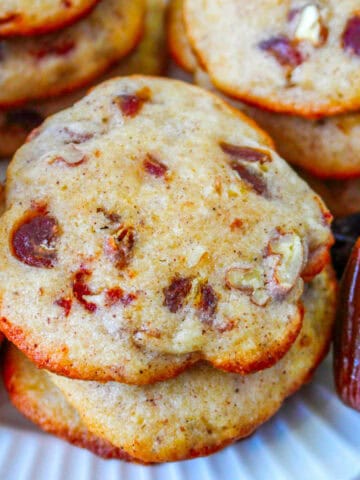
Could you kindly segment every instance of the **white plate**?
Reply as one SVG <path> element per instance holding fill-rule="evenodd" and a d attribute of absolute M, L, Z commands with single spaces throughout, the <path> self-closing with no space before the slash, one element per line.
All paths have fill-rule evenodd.
<path fill-rule="evenodd" d="M 221 480 L 351 480 L 360 479 L 360 414 L 344 406 L 336 397 L 333 387 L 330 358 L 328 358 L 316 373 L 314 380 L 286 402 L 278 414 L 261 428 L 251 437 L 207 458 L 149 467 L 136 466 L 117 461 L 104 461 L 84 450 L 74 447 L 41 432 L 12 408 L 3 389 L 0 390 L 0 480 Z"/>

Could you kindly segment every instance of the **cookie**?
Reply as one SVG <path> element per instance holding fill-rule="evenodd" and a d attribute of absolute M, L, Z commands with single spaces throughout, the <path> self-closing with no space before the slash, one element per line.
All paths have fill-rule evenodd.
<path fill-rule="evenodd" d="M 0 5 L 0 37 L 15 35 L 30 35 L 47 33 L 64 27 L 78 20 L 82 17 L 87 15 L 99 0 L 43 0 L 30 2 L 27 0 L 3 0 Z"/>
<path fill-rule="evenodd" d="M 344 180 L 360 176 L 360 113 L 347 114 L 330 117 L 318 120 L 312 120 L 290 115 L 270 112 L 251 106 L 239 101 L 231 100 L 232 105 L 255 120 L 258 124 L 270 134 L 280 155 L 292 164 L 307 171 L 312 175 L 323 179 Z M 198 66 L 194 75 L 195 84 L 212 91 L 216 91 L 210 80 L 209 76 Z"/>
<path fill-rule="evenodd" d="M 309 117 L 315 117 L 342 113 L 360 108 L 360 45 L 359 41 L 360 23 L 359 4 L 356 0 L 339 2 L 335 0 L 312 2 L 305 0 L 288 0 L 280 2 L 276 0 L 235 0 L 227 1 L 211 0 L 207 1 L 185 0 L 184 14 L 187 31 L 192 45 L 215 86 L 229 95 L 261 107 L 275 111 Z"/>
<path fill-rule="evenodd" d="M 277 411 L 286 397 L 294 393 L 302 384 L 310 379 L 314 370 L 325 354 L 329 343 L 335 308 L 335 296 L 336 286 L 332 271 L 328 269 L 307 286 L 303 298 L 305 313 L 303 327 L 295 343 L 283 359 L 274 366 L 256 374 L 243 376 L 221 372 L 203 364 L 197 365 L 175 379 L 143 387 L 129 386 L 113 382 L 105 384 L 68 379 L 52 375 L 52 379 L 60 388 L 73 406 L 77 408 L 83 421 L 90 429 L 123 449 L 128 453 L 148 462 L 161 462 L 178 460 L 210 454 L 231 443 L 250 434 Z"/>
<path fill-rule="evenodd" d="M 171 0 L 169 8 L 167 24 L 167 37 L 169 52 L 177 64 L 186 71 L 190 73 L 194 72 L 198 63 L 186 35 L 185 26 L 183 16 L 183 0 Z"/>
<path fill-rule="evenodd" d="M 333 215 L 336 217 L 343 217 L 360 212 L 360 178 L 351 179 L 343 181 L 335 180 L 320 180 L 317 178 L 310 175 L 303 171 L 299 171 L 299 173 L 308 183 L 323 199 Z"/>
<path fill-rule="evenodd" d="M 57 436 L 79 447 L 86 448 L 97 455 L 107 459 L 119 459 L 129 461 L 135 461 L 121 449 L 112 445 L 107 441 L 91 433 L 82 422 L 77 412 L 67 401 L 59 389 L 54 385 L 46 371 L 37 369 L 26 357 L 13 346 L 9 344 L 6 348 L 3 360 L 3 373 L 4 385 L 13 404 L 22 414 L 46 432 Z"/>
<path fill-rule="evenodd" d="M 166 6 L 164 0 L 147 0 L 147 10 L 145 20 L 145 31 L 142 39 L 136 50 L 111 69 L 103 78 L 108 78 L 136 73 L 155 75 L 161 75 L 164 69 L 166 56 L 164 46 L 164 15 Z M 34 102 L 6 112 L 0 112 L 0 158 L 12 156 L 15 152 L 25 141 L 30 131 L 40 125 L 46 117 L 71 106 L 86 94 L 87 89 L 81 89 L 61 97 L 40 102 Z"/>
<path fill-rule="evenodd" d="M 0 72 L 0 107 L 5 108 L 26 102 L 35 99 L 39 99 L 62 94 L 87 84 L 100 75 L 115 62 L 127 55 L 139 42 L 143 28 L 144 0 L 102 0 L 96 7 L 89 16 L 64 30 L 39 37 L 25 38 L 16 38 L 0 42 L 1 67 Z"/>
<path fill-rule="evenodd" d="M 209 92 L 179 81 L 150 77 L 134 76 L 110 80 L 96 88 L 75 106 L 48 119 L 16 154 L 8 169 L 7 198 L 8 209 L 0 221 L 0 255 L 4 266 L 0 274 L 1 312 L 0 326 L 5 335 L 40 366 L 61 374 L 86 379 L 115 380 L 138 384 L 169 378 L 193 363 L 203 359 L 224 370 L 246 373 L 269 367 L 284 355 L 296 338 L 302 323 L 302 310 L 299 305 L 304 279 L 308 281 L 328 263 L 332 238 L 329 225 L 330 216 L 319 198 L 272 149 L 270 139 L 248 119 Z"/>

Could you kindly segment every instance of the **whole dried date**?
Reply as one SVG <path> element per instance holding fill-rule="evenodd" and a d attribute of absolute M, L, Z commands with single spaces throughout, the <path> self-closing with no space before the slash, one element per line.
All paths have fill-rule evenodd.
<path fill-rule="evenodd" d="M 339 395 L 343 402 L 355 409 L 360 411 L 360 237 L 356 243 L 349 260 L 342 280 L 338 310 L 337 318 L 334 335 L 334 376 L 336 388 Z"/>
<path fill-rule="evenodd" d="M 336 242 L 332 249 L 332 256 L 335 269 L 340 279 L 353 247 L 357 239 L 360 235 L 360 213 L 357 213 L 343 218 L 339 218 L 334 221 L 332 225 L 332 230 L 336 240 Z"/>

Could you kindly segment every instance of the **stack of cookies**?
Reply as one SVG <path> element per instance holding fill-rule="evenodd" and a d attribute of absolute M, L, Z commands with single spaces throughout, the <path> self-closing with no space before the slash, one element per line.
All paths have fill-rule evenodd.
<path fill-rule="evenodd" d="M 9 0 L 0 4 L 0 158 L 10 157 L 25 140 L 30 131 L 37 126 L 48 116 L 70 106 L 82 97 L 91 83 L 98 82 L 106 71 L 106 77 L 135 73 L 161 74 L 164 62 L 163 39 L 163 20 L 166 0 L 100 0 L 45 1 Z"/>
<path fill-rule="evenodd" d="M 335 0 L 311 2 L 307 0 L 276 1 L 270 0 L 240 0 L 224 1 L 172 0 L 168 34 L 170 50 L 175 61 L 185 70 L 194 74 L 195 82 L 209 88 L 217 89 L 234 100 L 235 106 L 252 117 L 275 139 L 276 148 L 285 159 L 307 173 L 307 177 L 319 191 L 337 215 L 345 215 L 359 209 L 360 195 L 360 27 L 359 1 L 340 2 Z"/>
<path fill-rule="evenodd" d="M 207 90 L 174 80 L 142 76 L 132 76 L 110 80 L 95 88 L 71 108 L 52 116 L 32 133 L 27 143 L 16 153 L 8 169 L 5 213 L 0 217 L 1 295 L 0 329 L 13 345 L 5 351 L 4 383 L 14 404 L 40 427 L 107 458 L 118 458 L 143 463 L 165 462 L 206 455 L 250 434 L 277 411 L 285 399 L 307 381 L 327 350 L 334 314 L 336 285 L 329 262 L 331 216 L 321 200 L 275 151 L 271 139 L 244 115 Z"/>

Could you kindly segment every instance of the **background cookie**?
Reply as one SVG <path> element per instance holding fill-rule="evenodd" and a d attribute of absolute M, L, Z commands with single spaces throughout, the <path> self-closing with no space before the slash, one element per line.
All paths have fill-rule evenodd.
<path fill-rule="evenodd" d="M 310 2 L 303 0 L 284 1 L 270 0 L 257 0 L 249 2 L 245 0 L 219 1 L 185 0 L 184 12 L 187 29 L 192 45 L 215 85 L 221 90 L 235 97 L 275 111 L 292 113 L 307 116 L 315 116 L 340 113 L 360 108 L 360 49 L 358 40 L 360 28 L 359 3 L 355 0 Z"/>
<path fill-rule="evenodd" d="M 121 449 L 113 446 L 107 441 L 91 433 L 82 422 L 77 412 L 66 400 L 64 396 L 51 380 L 46 371 L 37 369 L 26 357 L 13 346 L 7 344 L 3 360 L 3 377 L 5 387 L 14 406 L 25 416 L 45 431 L 55 435 L 77 446 L 88 449 L 97 455 L 107 459 L 114 458 L 129 461 L 135 461 Z"/>
<path fill-rule="evenodd" d="M 183 0 L 171 0 L 169 8 L 167 26 L 167 35 L 169 51 L 173 58 L 180 67 L 187 71 L 192 73 L 196 68 L 198 63 L 187 38 L 185 28 L 183 16 Z"/>
<path fill-rule="evenodd" d="M 17 35 L 32 35 L 42 33 L 46 33 L 66 26 L 84 16 L 94 7 L 98 0 L 73 0 L 69 1 L 59 0 L 38 0 L 34 1 L 24 0 L 2 0 L 0 6 L 0 36 Z"/>
<path fill-rule="evenodd" d="M 0 107 L 9 107 L 29 100 L 44 98 L 68 92 L 78 87 L 85 85 L 105 71 L 112 64 L 128 54 L 139 42 L 143 29 L 144 0 L 102 0 L 91 13 L 88 17 L 60 32 L 32 38 L 18 38 L 2 41 L 1 47 L 0 94 Z"/>
<path fill-rule="evenodd" d="M 48 119 L 16 154 L 8 170 L 8 210 L 2 218 L 0 229 L 0 253 L 6 274 L 0 274 L 2 300 L 1 327 L 6 335 L 39 365 L 59 373 L 82 378 L 144 383 L 171 376 L 189 364 L 203 358 L 220 368 L 243 373 L 267 367 L 276 362 L 290 347 L 301 328 L 302 314 L 298 302 L 303 286 L 302 276 L 308 280 L 320 271 L 328 261 L 332 238 L 329 227 L 329 215 L 319 199 L 269 147 L 268 137 L 237 111 L 206 91 L 175 80 L 136 76 L 115 79 L 99 86 L 72 108 Z M 41 227 L 42 240 L 32 230 Z"/>
<path fill-rule="evenodd" d="M 270 134 L 274 141 L 277 150 L 283 158 L 294 165 L 303 169 L 315 176 L 325 179 L 349 179 L 360 175 L 360 113 L 340 115 L 317 120 L 304 119 L 300 117 L 270 112 L 251 106 L 239 101 L 230 100 L 232 105 L 251 117 Z M 205 88 L 216 91 L 207 74 L 197 66 L 194 77 L 195 83 Z"/>
<path fill-rule="evenodd" d="M 145 30 L 144 35 L 136 50 L 111 69 L 102 79 L 114 77 L 120 75 L 127 75 L 135 73 L 154 75 L 162 75 L 165 64 L 166 55 L 164 43 L 164 16 L 166 4 L 164 0 L 146 0 L 147 8 L 145 20 Z M 71 106 L 86 94 L 87 87 L 58 98 L 29 103 L 21 107 L 4 112 L 0 112 L 0 158 L 10 157 L 25 141 L 30 131 L 41 124 L 47 116 L 51 115 Z"/>
<path fill-rule="evenodd" d="M 306 381 L 310 379 L 315 368 L 326 352 L 331 333 L 335 307 L 335 283 L 332 271 L 328 270 L 316 278 L 307 288 L 303 299 L 305 310 L 304 324 L 298 338 L 286 356 L 275 366 L 255 374 L 243 376 L 221 372 L 204 365 L 195 366 L 175 379 L 143 387 L 127 386 L 112 382 L 105 384 L 71 380 L 53 375 L 51 377 L 79 412 L 84 422 L 95 432 L 102 435 L 114 444 L 122 447 L 127 452 L 145 461 L 158 462 L 170 461 L 210 454 L 237 439 L 248 435 L 277 411 L 285 397 L 293 393 Z"/>

